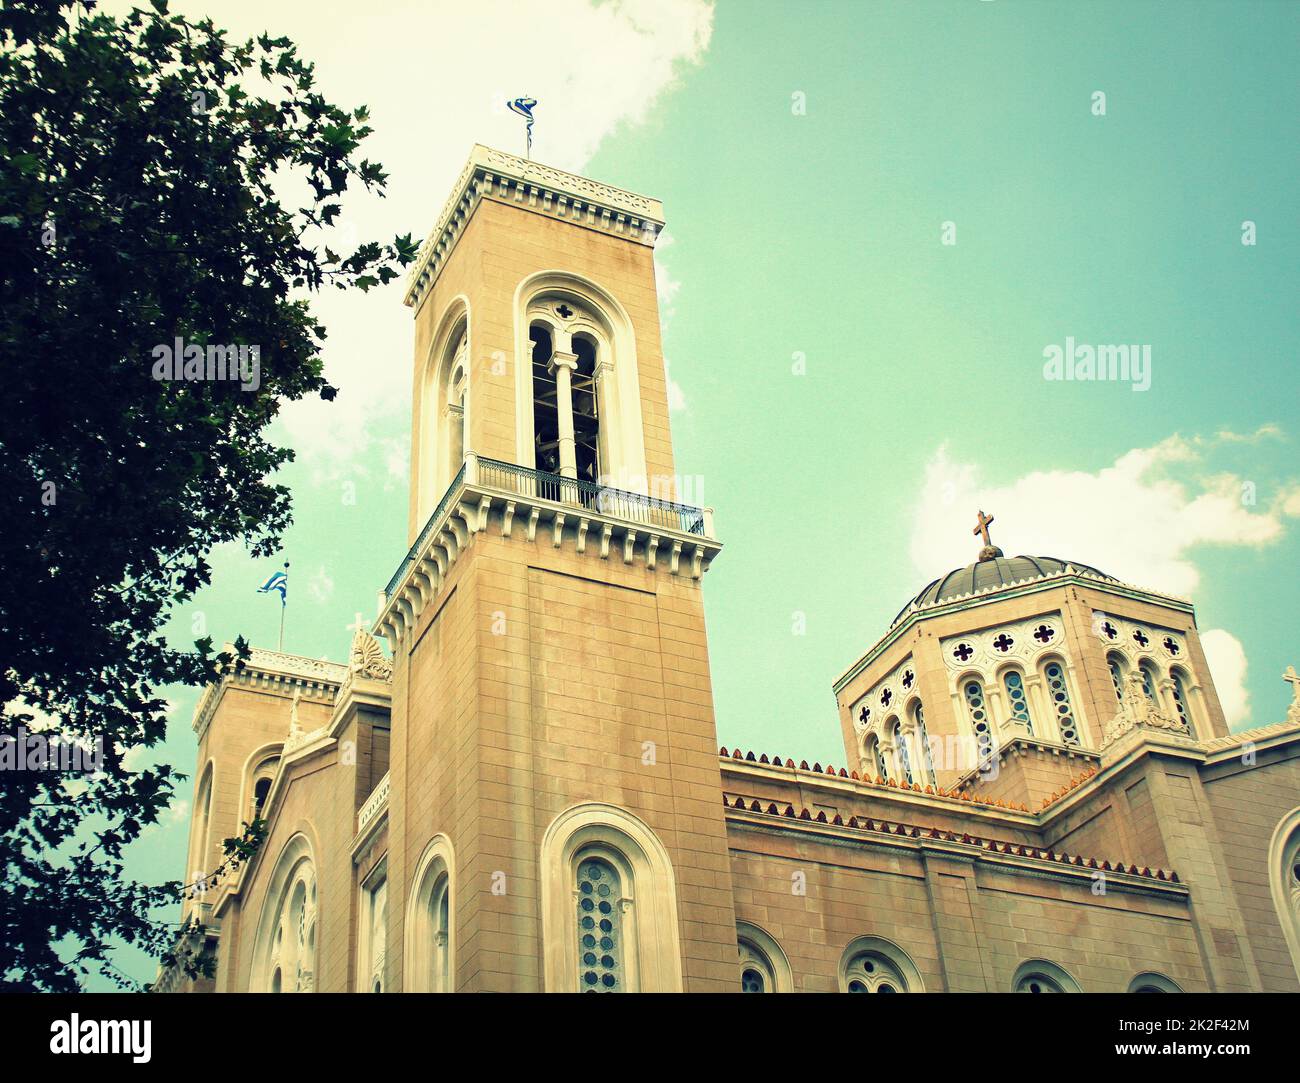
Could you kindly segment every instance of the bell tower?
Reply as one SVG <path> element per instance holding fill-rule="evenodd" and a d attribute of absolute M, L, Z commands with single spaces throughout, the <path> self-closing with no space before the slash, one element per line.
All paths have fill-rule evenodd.
<path fill-rule="evenodd" d="M 434 851 L 447 883 L 445 986 L 459 990 L 731 990 L 736 982 L 736 939 L 701 590 L 703 573 L 719 551 L 710 511 L 677 501 L 652 255 L 664 222 L 659 201 L 476 145 L 413 269 L 405 299 L 416 320 L 408 551 L 387 586 L 375 630 L 388 638 L 394 654 L 389 874 L 390 910 L 390 989 L 423 989 L 429 969 L 417 937 L 402 937 L 428 893 L 418 879 Z"/>

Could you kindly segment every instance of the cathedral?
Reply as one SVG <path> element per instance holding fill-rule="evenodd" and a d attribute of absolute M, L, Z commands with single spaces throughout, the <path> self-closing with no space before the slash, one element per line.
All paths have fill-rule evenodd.
<path fill-rule="evenodd" d="M 1072 557 L 1006 556 L 993 542 L 993 517 L 973 509 L 972 562 L 926 584 L 833 684 L 845 756 L 839 765 L 797 761 L 774 750 L 718 747 L 702 595 L 707 569 L 723 552 L 710 509 L 690 506 L 676 487 L 653 258 L 664 221 L 659 201 L 476 145 L 415 264 L 404 295 L 415 321 L 408 537 L 370 630 L 357 629 L 347 664 L 255 649 L 247 665 L 205 689 L 192 721 L 199 754 L 188 857 L 187 946 L 215 960 L 215 978 L 165 968 L 155 988 L 168 991 L 1194 992 L 1300 990 L 1300 677 L 1285 721 L 1229 734 L 1188 601 L 1124 582 Z M 210 884 L 203 879 L 223 862 L 222 841 L 261 818 L 267 834 L 251 860 Z"/>

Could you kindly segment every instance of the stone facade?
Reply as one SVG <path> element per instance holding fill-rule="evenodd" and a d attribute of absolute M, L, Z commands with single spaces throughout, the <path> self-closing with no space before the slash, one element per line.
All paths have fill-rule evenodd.
<path fill-rule="evenodd" d="M 703 573 L 720 552 L 709 510 L 677 504 L 652 257 L 663 219 L 658 202 L 481 147 L 474 150 L 407 286 L 416 330 L 409 547 L 384 595 L 374 634 L 358 632 L 346 665 L 262 651 L 205 693 L 194 718 L 200 753 L 189 861 L 193 881 L 221 863 L 221 840 L 260 816 L 267 834 L 252 862 L 202 889 L 185 910 L 217 963 L 215 980 L 192 983 L 169 971 L 159 988 L 300 991 L 670 991 L 1299 990 L 1300 708 L 1281 724 L 1229 735 L 1198 637 L 1192 605 L 1049 557 L 1006 560 L 986 539 L 978 561 L 925 589 L 834 686 L 846 756 L 842 768 L 717 747 L 702 596 Z M 575 432 L 598 417 L 598 479 L 584 477 Z"/>

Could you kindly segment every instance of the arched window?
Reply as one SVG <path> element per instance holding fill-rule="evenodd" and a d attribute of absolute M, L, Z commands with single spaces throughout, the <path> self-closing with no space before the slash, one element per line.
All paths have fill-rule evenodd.
<path fill-rule="evenodd" d="M 895 720 L 892 727 L 892 734 L 903 779 L 908 785 L 912 785 L 914 781 L 911 763 L 911 758 L 906 737 L 902 730 L 901 721 Z"/>
<path fill-rule="evenodd" d="M 1003 675 L 1003 684 L 1007 697 L 1012 721 L 1023 726 L 1028 734 L 1032 736 L 1034 731 L 1023 676 L 1017 669 L 1007 669 Z"/>
<path fill-rule="evenodd" d="M 554 348 L 550 328 L 539 321 L 530 327 L 529 335 L 531 344 L 534 446 L 535 469 L 557 475 L 560 471 L 559 426 L 556 381 L 551 365 Z"/>
<path fill-rule="evenodd" d="M 779 946 L 770 936 L 757 927 L 747 922 L 738 922 L 737 933 L 740 973 L 740 991 L 746 993 L 758 993 L 789 992 L 793 990 L 790 966 Z"/>
<path fill-rule="evenodd" d="M 912 713 L 914 728 L 920 748 L 923 766 L 926 777 L 931 786 L 937 785 L 937 778 L 934 763 L 933 752 L 926 727 L 922 702 L 918 699 L 913 706 Z"/>
<path fill-rule="evenodd" d="M 882 938 L 872 936 L 859 938 L 849 945 L 841 962 L 840 977 L 841 991 L 853 993 L 903 993 L 923 991 L 920 975 L 910 957 L 894 944 Z"/>
<path fill-rule="evenodd" d="M 976 739 L 978 755 L 981 761 L 991 755 L 994 749 L 993 733 L 991 729 L 984 688 L 980 680 L 969 678 L 963 682 L 963 692 L 970 722 Z"/>
<path fill-rule="evenodd" d="M 1162 975 L 1151 972 L 1136 975 L 1130 984 L 1128 992 L 1133 993 L 1178 993 L 1183 991 L 1174 982 Z"/>
<path fill-rule="evenodd" d="M 448 467 L 458 470 L 460 463 L 464 460 L 467 442 L 466 437 L 466 404 L 467 388 L 466 365 L 466 339 L 462 338 L 455 355 L 453 372 L 449 381 L 446 406 L 448 433 Z"/>
<path fill-rule="evenodd" d="M 264 752 L 249 759 L 254 764 L 246 773 L 243 819 L 249 823 L 264 816 L 266 802 L 278 771 L 280 758 L 278 749 L 269 753 Z"/>
<path fill-rule="evenodd" d="M 1079 986 L 1070 975 L 1057 965 L 1043 960 L 1033 960 L 1022 964 L 1018 969 L 1013 980 L 1012 990 L 1019 993 L 1050 993 L 1081 992 Z"/>
<path fill-rule="evenodd" d="M 1065 669 L 1061 662 L 1054 659 L 1048 661 L 1044 667 L 1043 672 L 1061 740 L 1067 745 L 1076 745 L 1080 743 L 1078 726 L 1073 711 Z"/>
<path fill-rule="evenodd" d="M 431 513 L 462 467 L 469 444 L 469 416 L 472 411 L 470 377 L 469 309 L 464 297 L 458 297 L 448 306 L 435 332 L 418 397 L 420 424 L 415 435 L 418 445 L 413 451 L 413 463 L 418 475 L 418 514 L 422 521 Z"/>
<path fill-rule="evenodd" d="M 1190 683 L 1185 672 L 1181 667 L 1175 666 L 1170 671 L 1172 686 L 1171 692 L 1179 719 L 1182 723 L 1191 737 L 1196 739 L 1196 729 L 1193 722 L 1190 692 Z"/>
<path fill-rule="evenodd" d="M 531 345 L 535 465 L 540 470 L 596 484 L 600 477 L 603 459 L 598 382 L 605 346 L 597 317 L 576 302 L 554 298 L 536 302 L 530 308 L 529 336 Z"/>
<path fill-rule="evenodd" d="M 200 896 L 203 892 L 208 874 L 213 872 L 210 849 L 210 827 L 213 799 L 214 764 L 209 762 L 202 776 L 196 792 L 195 810 L 196 814 L 193 821 L 190 848 L 190 872 L 189 883 L 195 886 Z M 195 900 L 186 900 L 186 906 L 192 906 Z"/>
<path fill-rule="evenodd" d="M 626 992 L 624 973 L 626 946 L 624 942 L 623 915 L 631 900 L 623 893 L 623 877 L 613 861 L 601 852 L 580 859 L 576 871 L 577 919 L 577 948 L 579 956 L 579 989 L 584 992 Z"/>
<path fill-rule="evenodd" d="M 406 918 L 405 941 L 404 989 L 409 992 L 454 992 L 453 977 L 454 942 L 453 937 L 453 853 L 450 841 L 445 835 L 438 835 L 429 843 L 417 864 Z"/>
<path fill-rule="evenodd" d="M 888 768 L 880 742 L 877 736 L 873 734 L 868 736 L 867 743 L 868 759 L 874 762 L 875 769 L 879 777 L 883 780 L 889 780 Z"/>
<path fill-rule="evenodd" d="M 1142 680 L 1144 693 L 1152 706 L 1158 708 L 1159 704 L 1156 690 L 1158 679 L 1154 666 L 1148 662 L 1143 662 L 1138 666 Z"/>
<path fill-rule="evenodd" d="M 1268 854 L 1268 869 L 1271 893 L 1276 912 L 1296 973 L 1300 977 L 1300 806 L 1282 818 L 1272 836 Z"/>
<path fill-rule="evenodd" d="M 362 924 L 359 937 L 358 990 L 377 993 L 384 992 L 385 978 L 387 927 L 387 893 L 386 870 L 382 867 L 370 876 L 363 888 Z"/>
<path fill-rule="evenodd" d="M 293 992 L 310 992 L 315 990 L 317 934 L 317 882 L 312 858 L 305 837 L 297 834 L 285 847 L 268 882 L 267 891 L 254 943 L 252 991 Z"/>
<path fill-rule="evenodd" d="M 1128 667 L 1122 656 L 1116 653 L 1112 653 L 1107 656 L 1107 662 L 1117 702 L 1122 702 L 1124 697 L 1124 685 Z"/>
<path fill-rule="evenodd" d="M 594 802 L 573 806 L 556 817 L 543 836 L 541 849 L 544 986 L 549 991 L 591 991 L 666 992 L 682 990 L 681 957 L 674 877 L 666 849 L 645 824 L 624 809 Z"/>

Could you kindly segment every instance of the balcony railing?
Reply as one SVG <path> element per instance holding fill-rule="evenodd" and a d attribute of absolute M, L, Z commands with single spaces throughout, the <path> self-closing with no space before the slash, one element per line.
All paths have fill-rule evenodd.
<path fill-rule="evenodd" d="M 478 456 L 475 483 L 485 488 L 572 507 L 648 527 L 705 537 L 705 514 L 703 509 L 496 460 Z M 420 553 L 424 551 L 431 535 L 466 482 L 466 464 L 460 470 L 386 587 L 385 595 L 391 597 Z"/>

